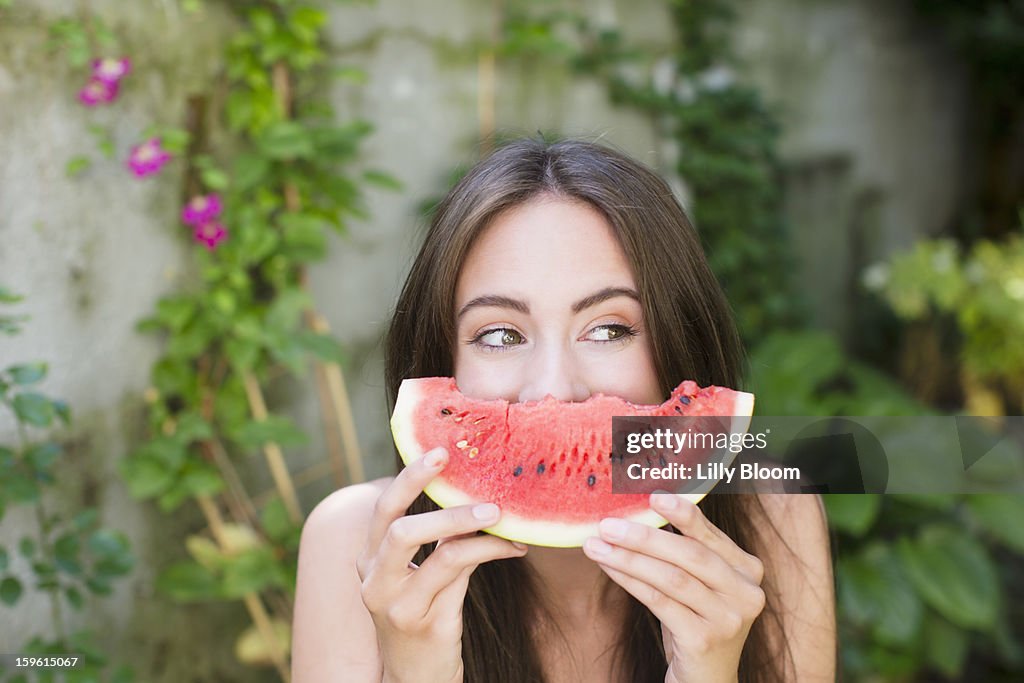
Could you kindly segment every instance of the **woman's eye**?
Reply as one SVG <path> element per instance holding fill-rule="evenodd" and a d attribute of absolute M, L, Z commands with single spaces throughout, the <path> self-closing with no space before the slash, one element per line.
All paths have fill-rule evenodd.
<path fill-rule="evenodd" d="M 524 339 L 522 335 L 514 329 L 506 328 L 499 328 L 486 331 L 476 337 L 473 342 L 486 347 L 499 348 L 517 345 L 523 343 Z"/>
<path fill-rule="evenodd" d="M 636 332 L 633 328 L 622 324 L 612 324 L 608 325 L 601 325 L 592 329 L 588 336 L 588 340 L 601 342 L 610 341 L 616 341 L 634 336 Z"/>

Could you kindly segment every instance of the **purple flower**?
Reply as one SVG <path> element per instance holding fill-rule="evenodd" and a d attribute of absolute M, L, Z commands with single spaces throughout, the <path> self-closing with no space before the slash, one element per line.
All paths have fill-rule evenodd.
<path fill-rule="evenodd" d="M 144 177 L 159 172 L 164 165 L 171 159 L 171 155 L 161 147 L 161 138 L 153 138 L 141 144 L 132 148 L 127 165 L 137 177 Z"/>
<path fill-rule="evenodd" d="M 108 57 L 94 60 L 92 64 L 92 78 L 115 86 L 131 69 L 131 61 L 127 58 L 117 59 Z"/>
<path fill-rule="evenodd" d="M 197 241 L 205 244 L 208 250 L 213 251 L 227 236 L 227 232 L 224 226 L 220 222 L 214 221 L 207 221 L 199 224 L 194 227 L 194 236 Z"/>
<path fill-rule="evenodd" d="M 195 226 L 212 221 L 220 216 L 222 211 L 222 203 L 220 197 L 215 192 L 208 195 L 198 195 L 192 198 L 182 209 L 182 220 L 185 224 Z"/>
<path fill-rule="evenodd" d="M 108 103 L 115 99 L 118 93 L 118 86 L 116 82 L 109 82 L 93 77 L 79 93 L 78 97 L 82 104 L 91 107 L 103 103 Z"/>

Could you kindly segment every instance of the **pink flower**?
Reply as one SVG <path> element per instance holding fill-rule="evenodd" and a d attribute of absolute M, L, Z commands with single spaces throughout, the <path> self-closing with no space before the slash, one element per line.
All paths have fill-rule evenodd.
<path fill-rule="evenodd" d="M 215 192 L 204 196 L 198 195 L 192 198 L 182 209 L 182 220 L 185 224 L 195 226 L 212 221 L 220 216 L 222 211 L 222 205 L 220 197 Z"/>
<path fill-rule="evenodd" d="M 213 251 L 227 236 L 227 232 L 224 226 L 220 222 L 214 221 L 208 221 L 197 224 L 194 228 L 194 238 L 207 246 L 208 250 Z"/>
<path fill-rule="evenodd" d="M 127 165 L 137 177 L 144 177 L 159 172 L 164 165 L 171 159 L 171 155 L 161 147 L 161 138 L 153 138 L 132 148 Z"/>
<path fill-rule="evenodd" d="M 128 58 L 117 59 L 108 57 L 94 60 L 92 64 L 92 78 L 115 86 L 131 69 L 131 64 Z"/>
<path fill-rule="evenodd" d="M 110 102 L 115 99 L 118 93 L 118 86 L 116 82 L 109 82 L 93 77 L 79 93 L 78 97 L 81 102 L 86 106 L 92 107 L 102 103 Z"/>

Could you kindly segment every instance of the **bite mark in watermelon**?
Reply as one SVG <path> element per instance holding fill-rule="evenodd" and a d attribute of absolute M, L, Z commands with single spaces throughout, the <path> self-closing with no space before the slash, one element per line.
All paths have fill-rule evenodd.
<path fill-rule="evenodd" d="M 393 437 L 404 464 L 411 464 L 432 449 L 442 445 L 450 452 L 447 466 L 424 490 L 441 508 L 487 501 L 496 503 L 503 511 L 499 523 L 485 531 L 499 536 L 528 544 L 558 547 L 579 547 L 587 537 L 598 535 L 598 524 L 604 517 L 620 517 L 656 528 L 668 522 L 650 509 L 648 494 L 612 493 L 612 416 L 719 416 L 731 418 L 730 432 L 747 432 L 754 403 L 754 395 L 716 386 L 701 388 L 693 381 L 683 381 L 661 405 L 638 405 L 617 397 L 597 394 L 582 402 L 562 402 L 549 396 L 539 401 L 512 403 L 502 400 L 473 400 L 460 393 L 453 378 L 419 378 L 402 381 L 391 422 Z M 705 493 L 688 493 L 686 497 L 697 503 Z"/>

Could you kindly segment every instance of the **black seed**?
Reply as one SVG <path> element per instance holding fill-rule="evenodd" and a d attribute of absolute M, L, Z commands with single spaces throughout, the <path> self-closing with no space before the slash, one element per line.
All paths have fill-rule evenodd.
<path fill-rule="evenodd" d="M 522 467 L 521 466 L 517 466 L 514 470 L 512 475 L 517 477 L 521 475 L 522 471 Z"/>
<path fill-rule="evenodd" d="M 545 470 L 545 465 L 542 461 L 537 467 L 537 473 L 539 474 L 543 474 Z"/>
<path fill-rule="evenodd" d="M 675 412 L 680 414 L 682 413 L 681 409 L 677 406 L 675 406 L 674 409 Z"/>
<path fill-rule="evenodd" d="M 596 482 L 596 478 L 592 473 L 588 478 L 587 480 L 588 486 L 594 486 Z"/>
<path fill-rule="evenodd" d="M 451 415 L 452 411 L 451 410 L 447 408 L 443 408 L 441 411 L 442 416 L 443 415 Z"/>
<path fill-rule="evenodd" d="M 691 401 L 689 397 L 685 396 L 680 396 L 679 401 L 685 405 L 689 405 Z"/>
<path fill-rule="evenodd" d="M 662 467 L 666 467 L 667 463 L 665 459 L 664 456 L 659 455 L 659 462 Z"/>

